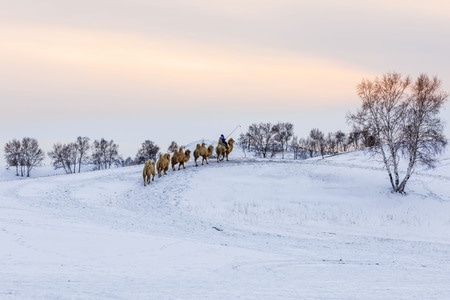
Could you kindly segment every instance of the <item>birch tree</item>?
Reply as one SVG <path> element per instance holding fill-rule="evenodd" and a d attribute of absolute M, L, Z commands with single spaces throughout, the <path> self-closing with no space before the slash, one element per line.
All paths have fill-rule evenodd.
<path fill-rule="evenodd" d="M 404 193 L 406 184 L 413 173 L 416 162 L 432 167 L 438 153 L 442 152 L 447 142 L 443 134 L 443 126 L 439 116 L 439 112 L 447 97 L 446 93 L 441 90 L 441 82 L 436 78 L 431 79 L 424 75 L 420 75 L 413 85 L 409 76 L 405 77 L 398 73 L 387 73 L 380 78 L 376 78 L 372 81 L 365 79 L 357 86 L 357 93 L 362 101 L 361 108 L 355 113 L 350 113 L 347 117 L 350 123 L 370 137 L 370 145 L 367 149 L 372 155 L 381 157 L 384 166 L 388 174 L 391 186 L 394 192 Z M 402 157 L 409 161 L 405 176 L 401 179 L 399 167 Z"/>

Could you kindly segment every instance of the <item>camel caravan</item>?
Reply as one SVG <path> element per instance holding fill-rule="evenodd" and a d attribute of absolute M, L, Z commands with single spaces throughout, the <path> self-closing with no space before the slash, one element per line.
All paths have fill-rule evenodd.
<path fill-rule="evenodd" d="M 168 169 L 171 167 L 174 172 L 178 164 L 178 170 L 182 168 L 185 169 L 185 163 L 189 161 L 191 156 L 191 151 L 188 149 L 184 151 L 184 146 L 182 146 L 174 150 L 172 156 L 168 153 L 162 154 L 161 152 L 155 165 L 154 160 L 150 159 L 145 162 L 143 170 L 144 187 L 152 182 L 157 173 L 159 178 L 160 177 L 167 174 Z M 228 161 L 228 157 L 233 149 L 235 141 L 231 137 L 227 143 L 222 134 L 215 149 L 218 164 L 222 160 Z M 197 144 L 193 153 L 195 166 L 199 166 L 196 159 L 202 158 L 201 164 L 204 165 L 204 163 L 208 164 L 208 158 L 210 158 L 214 152 L 214 146 L 210 144 L 207 148 L 205 143 Z"/>

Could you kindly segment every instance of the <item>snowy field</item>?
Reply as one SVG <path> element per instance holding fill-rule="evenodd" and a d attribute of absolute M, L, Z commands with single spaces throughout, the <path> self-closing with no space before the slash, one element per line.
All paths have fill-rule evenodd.
<path fill-rule="evenodd" d="M 217 163 L 213 158 L 208 165 L 195 167 L 192 157 L 185 170 L 171 171 L 144 188 L 141 174 L 143 166 L 137 166 L 67 175 L 42 167 L 31 171 L 32 178 L 24 179 L 16 177 L 13 169 L 0 171 L 0 299 L 450 299 L 450 155 L 448 150 L 435 170 L 417 170 L 407 186 L 407 196 L 392 194 L 386 173 L 381 166 L 359 152 L 303 161 L 254 159 L 235 149 L 228 162 Z"/>

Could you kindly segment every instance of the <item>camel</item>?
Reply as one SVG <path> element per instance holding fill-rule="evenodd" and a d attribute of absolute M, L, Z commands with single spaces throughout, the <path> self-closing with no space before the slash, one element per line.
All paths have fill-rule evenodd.
<path fill-rule="evenodd" d="M 182 161 L 180 161 L 180 163 L 179 168 L 182 165 L 184 169 L 185 169 L 185 168 L 184 164 L 189 161 L 191 152 L 188 148 L 184 153 L 184 157 Z"/>
<path fill-rule="evenodd" d="M 186 162 L 190 159 L 190 155 L 191 151 L 189 150 L 184 151 L 184 147 L 182 146 L 178 149 L 179 150 L 175 149 L 171 160 L 172 166 L 172 170 L 175 171 L 175 166 L 179 163 L 178 170 L 180 170 L 181 166 L 185 169 L 185 167 L 184 163 Z"/>
<path fill-rule="evenodd" d="M 197 161 L 197 160 L 201 155 L 202 159 L 202 166 L 206 160 L 206 164 L 208 164 L 208 158 L 212 155 L 214 150 L 214 146 L 212 145 L 210 145 L 207 149 L 205 143 L 200 144 L 202 145 L 198 144 L 196 145 L 196 149 L 194 150 L 194 154 L 195 166 L 198 166 Z"/>
<path fill-rule="evenodd" d="M 161 152 L 159 155 L 159 158 L 156 164 L 157 174 L 158 172 L 158 177 L 162 177 L 162 173 L 165 175 L 167 175 L 167 171 L 169 167 L 170 163 L 170 154 L 168 153 L 164 154 L 164 156 Z"/>
<path fill-rule="evenodd" d="M 150 181 L 154 181 L 155 173 L 155 162 L 152 160 L 150 159 L 146 161 L 144 165 L 143 174 L 144 186 L 147 186 L 145 185 L 150 184 Z"/>
<path fill-rule="evenodd" d="M 180 149 L 177 149 L 173 150 L 172 161 L 172 170 L 175 171 L 175 166 L 178 165 L 178 169 L 179 171 L 182 165 L 184 170 L 185 169 L 187 168 L 184 165 L 184 164 L 187 160 L 185 162 L 186 154 L 186 153 L 183 146 L 181 146 Z M 189 151 L 189 156 L 191 152 L 192 151 Z"/>
<path fill-rule="evenodd" d="M 175 171 L 175 165 L 179 163 L 179 154 L 178 149 L 174 149 L 174 151 L 172 155 L 171 162 L 172 166 L 172 170 Z"/>
<path fill-rule="evenodd" d="M 219 140 L 217 147 L 216 146 L 217 162 L 223 161 L 221 160 L 225 159 L 228 161 L 228 155 L 232 152 L 234 144 L 235 141 L 231 138 L 230 138 L 228 142 L 228 148 L 226 148 L 224 144 Z"/>

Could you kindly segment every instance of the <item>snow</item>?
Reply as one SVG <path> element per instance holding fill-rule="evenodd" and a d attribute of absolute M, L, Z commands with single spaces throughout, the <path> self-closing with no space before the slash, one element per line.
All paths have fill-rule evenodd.
<path fill-rule="evenodd" d="M 32 178 L 17 178 L 13 169 L 0 171 L 0 299 L 326 299 L 449 299 L 450 293 L 450 153 L 443 154 L 437 169 L 416 171 L 407 186 L 407 195 L 392 194 L 383 166 L 358 151 L 330 157 L 296 161 L 289 159 L 256 159 L 235 149 L 230 156 L 230 161 L 218 163 L 211 158 L 208 165 L 195 167 L 192 156 L 184 170 L 172 171 L 144 187 L 141 174 L 143 166 L 138 166 L 66 175 L 42 166 L 32 171 Z M 186 146 L 193 150 L 197 141 Z"/>

